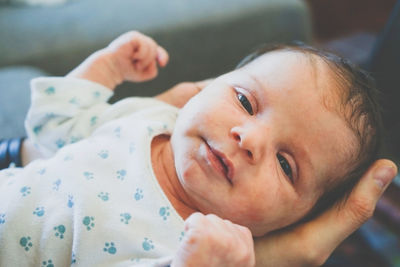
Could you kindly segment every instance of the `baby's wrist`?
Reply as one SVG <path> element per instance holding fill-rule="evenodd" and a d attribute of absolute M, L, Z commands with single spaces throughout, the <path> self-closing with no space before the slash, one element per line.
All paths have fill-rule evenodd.
<path fill-rule="evenodd" d="M 110 90 L 114 90 L 116 86 L 123 82 L 123 78 L 116 65 L 113 54 L 105 49 L 103 49 L 94 53 L 90 56 L 82 63 L 75 69 L 66 76 L 79 78 L 88 80 L 94 82 L 98 83 L 110 89 Z"/>

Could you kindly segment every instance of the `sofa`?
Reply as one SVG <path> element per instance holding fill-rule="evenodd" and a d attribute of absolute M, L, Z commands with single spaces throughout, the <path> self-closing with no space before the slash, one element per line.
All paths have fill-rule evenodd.
<path fill-rule="evenodd" d="M 234 68 L 238 61 L 262 43 L 300 41 L 311 42 L 311 21 L 308 6 L 302 0 L 221 0 L 217 1 L 209 0 L 196 1 L 192 0 L 148 0 L 144 1 L 134 0 L 68 0 L 64 3 L 52 5 L 24 5 L 19 0 L 14 5 L 12 1 L 0 2 L 0 138 L 12 137 L 25 135 L 23 121 L 30 102 L 29 93 L 29 80 L 35 77 L 45 75 L 59 76 L 67 73 L 94 51 L 105 46 L 118 35 L 130 30 L 138 30 L 152 37 L 170 52 L 170 62 L 154 81 L 138 84 L 122 84 L 110 102 L 132 95 L 152 96 L 182 81 L 192 81 L 213 77 Z"/>

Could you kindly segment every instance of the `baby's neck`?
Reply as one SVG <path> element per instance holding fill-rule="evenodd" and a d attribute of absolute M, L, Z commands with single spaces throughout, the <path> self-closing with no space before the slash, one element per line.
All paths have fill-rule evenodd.
<path fill-rule="evenodd" d="M 173 206 L 178 213 L 184 220 L 193 213 L 197 211 L 186 194 L 178 178 L 175 167 L 172 147 L 170 141 L 170 136 L 166 135 L 160 135 L 153 138 L 151 145 L 151 162 L 156 177 L 162 189 Z"/>

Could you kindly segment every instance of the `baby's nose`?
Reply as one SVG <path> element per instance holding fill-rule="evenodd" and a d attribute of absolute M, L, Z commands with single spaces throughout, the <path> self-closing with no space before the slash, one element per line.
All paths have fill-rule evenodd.
<path fill-rule="evenodd" d="M 254 137 L 252 137 L 251 130 L 243 127 L 233 127 L 231 130 L 231 135 L 237 143 L 239 147 L 243 152 L 247 160 L 251 163 L 256 163 L 260 157 L 261 156 L 260 151 L 260 149 L 257 144 L 256 145 L 257 141 Z"/>

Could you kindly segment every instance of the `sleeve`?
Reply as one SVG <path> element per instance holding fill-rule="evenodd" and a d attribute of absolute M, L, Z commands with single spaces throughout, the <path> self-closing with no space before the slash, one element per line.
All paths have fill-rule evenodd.
<path fill-rule="evenodd" d="M 108 100 L 113 94 L 111 90 L 99 84 L 82 79 L 58 77 L 52 77 L 48 78 L 36 78 L 31 81 L 31 105 L 25 121 L 25 126 L 28 136 L 39 150 L 49 157 L 52 154 L 67 143 L 73 143 L 89 135 L 96 127 L 98 123 L 98 116 L 103 112 L 109 108 Z"/>
<path fill-rule="evenodd" d="M 120 101 L 112 105 L 106 103 L 113 94 L 111 90 L 99 84 L 87 80 L 68 77 L 43 77 L 31 80 L 31 105 L 25 121 L 25 126 L 28 137 L 45 156 L 51 156 L 59 149 L 67 144 L 76 142 L 91 135 L 92 132 L 102 125 L 111 120 L 126 116 L 146 107 L 162 102 L 153 98 L 145 97 L 131 97 Z"/>

